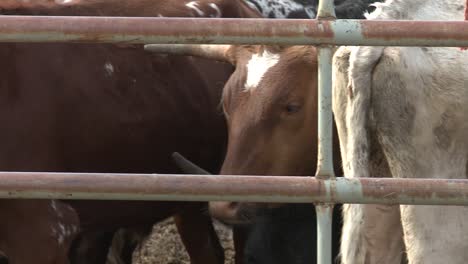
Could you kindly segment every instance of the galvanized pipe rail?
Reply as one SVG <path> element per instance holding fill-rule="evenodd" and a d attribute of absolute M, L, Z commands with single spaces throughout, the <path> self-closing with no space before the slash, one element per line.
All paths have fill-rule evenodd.
<path fill-rule="evenodd" d="M 202 201 L 233 201 L 293 203 L 352 203 L 371 204 L 380 203 L 384 204 L 453 205 L 468 205 L 468 180 L 438 179 L 393 179 L 359 178 L 349 179 L 340 177 L 330 180 L 322 180 L 312 177 L 276 176 L 272 177 L 258 176 L 201 175 L 145 174 L 78 173 L 9 172 L 0 172 L 0 198 L 69 199 L 130 200 Z"/>
<path fill-rule="evenodd" d="M 464 180 L 434 179 L 416 179 L 336 178 L 332 180 L 320 180 L 314 177 L 277 176 L 273 177 L 257 176 L 201 175 L 149 174 L 76 173 L 16 172 L 0 172 L 0 198 L 53 199 L 141 200 L 190 201 L 236 201 L 259 202 L 298 203 L 350 203 L 371 204 L 380 203 L 384 204 L 455 205 L 468 205 L 468 181 Z"/>
<path fill-rule="evenodd" d="M 335 180 L 333 161 L 333 141 L 332 96 L 332 56 L 333 54 L 332 47 L 323 44 L 318 47 L 318 142 L 318 148 L 317 167 L 316 178 L 330 181 Z M 317 231 L 317 263 L 321 264 L 332 263 L 332 231 L 333 203 L 327 203 L 323 202 L 316 203 Z M 336 17 L 333 0 L 320 1 L 317 15 L 318 21 L 335 21 Z"/>
<path fill-rule="evenodd" d="M 61 17 L 27 16 L 0 16 L 0 42 L 65 42 L 116 43 L 151 44 L 177 43 L 182 44 L 272 44 L 295 45 L 319 45 L 323 44 L 336 45 L 417 46 L 468 46 L 468 22 L 458 21 L 378 21 L 356 20 L 309 20 L 261 19 L 225 19 L 203 18 L 140 18 L 118 17 Z"/>

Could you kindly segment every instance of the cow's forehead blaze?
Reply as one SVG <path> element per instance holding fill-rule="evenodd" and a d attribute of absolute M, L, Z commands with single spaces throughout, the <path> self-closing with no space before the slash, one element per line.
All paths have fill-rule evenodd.
<path fill-rule="evenodd" d="M 243 111 L 248 108 L 248 112 L 253 115 L 256 109 L 263 113 L 275 109 L 289 101 L 301 101 L 303 96 L 311 91 L 316 83 L 316 55 L 314 47 L 298 46 L 287 47 L 273 46 L 243 46 L 231 48 L 230 53 L 236 63 L 236 70 L 227 83 L 223 92 L 223 107 L 227 113 L 232 114 L 238 110 Z"/>
<path fill-rule="evenodd" d="M 276 53 L 269 52 L 268 50 L 264 50 L 260 53 L 253 54 L 249 60 L 246 65 L 247 68 L 246 75 L 247 73 L 246 80 L 244 87 L 246 91 L 253 91 L 258 87 L 264 76 L 270 69 L 278 63 L 280 59 L 280 55 Z"/>

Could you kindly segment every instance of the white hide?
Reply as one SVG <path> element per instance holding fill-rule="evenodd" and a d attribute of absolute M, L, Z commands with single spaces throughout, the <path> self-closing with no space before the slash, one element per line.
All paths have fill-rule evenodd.
<path fill-rule="evenodd" d="M 344 169 L 346 177 L 379 177 L 388 175 L 397 178 L 467 178 L 468 132 L 468 53 L 455 48 L 394 47 L 342 47 L 335 53 L 334 66 L 333 108 L 337 124 Z M 388 263 L 401 264 L 401 253 L 406 250 L 410 264 L 466 263 L 468 259 L 468 211 L 467 207 L 417 206 L 399 206 L 401 226 L 396 222 L 399 217 L 397 207 L 388 206 L 388 210 L 377 209 L 367 205 L 346 205 L 344 211 L 344 222 L 341 253 L 342 263 L 348 264 L 377 263 Z M 388 0 L 384 3 L 377 3 L 375 12 L 366 16 L 370 19 L 449 20 L 463 20 L 464 0 Z M 401 236 L 400 227 L 404 233 L 404 245 L 398 245 Z M 379 233 L 389 234 L 379 237 Z"/>

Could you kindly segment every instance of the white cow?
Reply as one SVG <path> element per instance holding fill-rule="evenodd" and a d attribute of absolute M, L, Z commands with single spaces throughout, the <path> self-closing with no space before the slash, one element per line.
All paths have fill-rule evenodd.
<path fill-rule="evenodd" d="M 468 53 L 455 48 L 394 47 L 342 47 L 335 53 L 334 66 L 333 109 L 336 118 L 345 173 L 346 177 L 444 178 L 467 178 L 468 130 Z M 460 264 L 468 262 L 468 208 L 452 206 L 402 206 L 346 205 L 344 211 L 344 222 L 342 244 L 342 263 L 348 264 L 379 263 L 402 263 L 402 254 L 405 250 L 410 264 Z M 464 0 L 389 0 L 377 6 L 376 11 L 369 15 L 367 19 L 444 20 L 463 20 Z M 404 235 L 404 245 L 401 239 L 401 229 Z"/>

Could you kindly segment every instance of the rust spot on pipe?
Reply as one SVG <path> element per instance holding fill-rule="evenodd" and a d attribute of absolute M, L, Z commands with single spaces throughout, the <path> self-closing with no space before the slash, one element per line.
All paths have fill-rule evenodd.
<path fill-rule="evenodd" d="M 316 24 L 307 28 L 307 29 L 304 33 L 305 36 L 320 38 L 334 39 L 335 35 L 332 25 L 332 23 L 336 20 L 319 19 L 321 20 L 316 20 L 314 21 Z"/>

